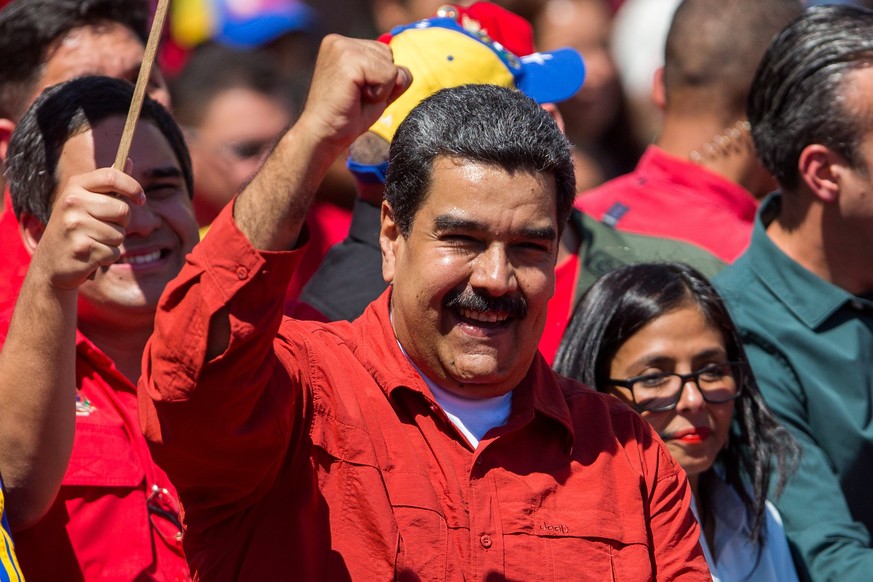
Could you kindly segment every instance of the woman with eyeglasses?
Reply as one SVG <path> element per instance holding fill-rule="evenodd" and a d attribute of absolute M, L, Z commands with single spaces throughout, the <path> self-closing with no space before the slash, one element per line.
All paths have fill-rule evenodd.
<path fill-rule="evenodd" d="M 555 359 L 555 370 L 629 403 L 654 427 L 687 475 L 694 499 L 692 505 L 701 527 L 700 541 L 715 581 L 795 581 L 797 577 L 778 512 L 765 498 L 775 470 L 778 474 L 776 494 L 796 463 L 799 448 L 786 429 L 779 424 L 764 403 L 750 369 L 736 329 L 718 293 L 700 273 L 690 267 L 676 263 L 628 265 L 603 276 L 579 301 Z"/>

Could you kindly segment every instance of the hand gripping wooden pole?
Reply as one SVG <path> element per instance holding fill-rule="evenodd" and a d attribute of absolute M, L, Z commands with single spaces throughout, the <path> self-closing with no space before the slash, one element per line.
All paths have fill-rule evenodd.
<path fill-rule="evenodd" d="M 140 113 L 146 89 L 151 73 L 166 16 L 169 0 L 159 0 L 147 42 L 144 55 L 138 75 L 131 104 L 128 113 L 114 163 L 112 168 L 123 172 L 131 145 L 135 129 Z"/>

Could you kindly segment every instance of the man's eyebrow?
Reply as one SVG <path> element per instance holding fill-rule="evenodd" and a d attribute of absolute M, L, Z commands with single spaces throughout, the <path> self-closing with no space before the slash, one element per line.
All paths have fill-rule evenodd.
<path fill-rule="evenodd" d="M 479 221 L 448 214 L 444 214 L 434 218 L 434 226 L 436 231 L 440 232 L 453 230 L 478 231 L 488 231 L 489 229 L 485 224 Z M 524 238 L 548 241 L 556 240 L 557 232 L 552 226 L 546 227 L 526 227 L 521 230 L 519 234 Z"/>
<path fill-rule="evenodd" d="M 176 166 L 170 165 L 166 166 L 155 167 L 144 172 L 145 177 L 150 179 L 173 178 L 181 178 L 183 175 L 181 169 Z"/>
<path fill-rule="evenodd" d="M 438 215 L 434 220 L 434 226 L 436 231 L 457 230 L 469 230 L 478 231 L 487 230 L 487 227 L 482 223 L 478 221 L 449 214 Z"/>

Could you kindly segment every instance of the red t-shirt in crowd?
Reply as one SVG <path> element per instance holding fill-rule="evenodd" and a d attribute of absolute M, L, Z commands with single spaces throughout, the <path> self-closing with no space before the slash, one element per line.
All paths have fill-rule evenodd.
<path fill-rule="evenodd" d="M 539 350 L 549 365 L 552 365 L 562 338 L 571 316 L 579 266 L 579 258 L 578 254 L 573 254 L 556 267 L 555 277 L 556 275 L 555 293 L 549 303 L 544 331 L 539 344 Z"/>
<path fill-rule="evenodd" d="M 649 146 L 635 170 L 629 174 L 616 178 L 588 192 L 580 194 L 575 206 L 594 218 L 612 226 L 621 231 L 655 236 L 692 243 L 710 252 L 727 263 L 731 263 L 745 250 L 750 240 L 754 218 L 758 203 L 752 194 L 737 184 L 697 164 L 668 154 L 656 146 Z"/>
<path fill-rule="evenodd" d="M 4 209 L 0 214 L 0 247 L 3 255 L 0 261 L 0 346 L 5 339 L 12 316 L 13 309 L 30 263 L 30 255 L 23 244 L 19 230 L 19 225 L 14 213 L 7 188 L 4 194 Z"/>

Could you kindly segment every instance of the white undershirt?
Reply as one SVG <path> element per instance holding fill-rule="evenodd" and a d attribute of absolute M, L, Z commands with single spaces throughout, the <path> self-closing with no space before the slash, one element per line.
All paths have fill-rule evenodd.
<path fill-rule="evenodd" d="M 423 374 L 422 376 L 431 390 L 435 399 L 455 426 L 461 431 L 473 447 L 477 447 L 479 442 L 491 428 L 502 426 L 508 421 L 511 409 L 511 391 L 499 397 L 475 399 L 461 397 L 449 392 L 438 386 Z"/>
<path fill-rule="evenodd" d="M 445 390 L 430 379 L 414 364 L 398 340 L 398 345 L 403 353 L 429 387 L 436 401 L 451 421 L 467 439 L 474 449 L 478 447 L 478 443 L 491 428 L 502 426 L 508 421 L 511 409 L 512 391 L 500 396 L 491 398 L 465 398 Z"/>

